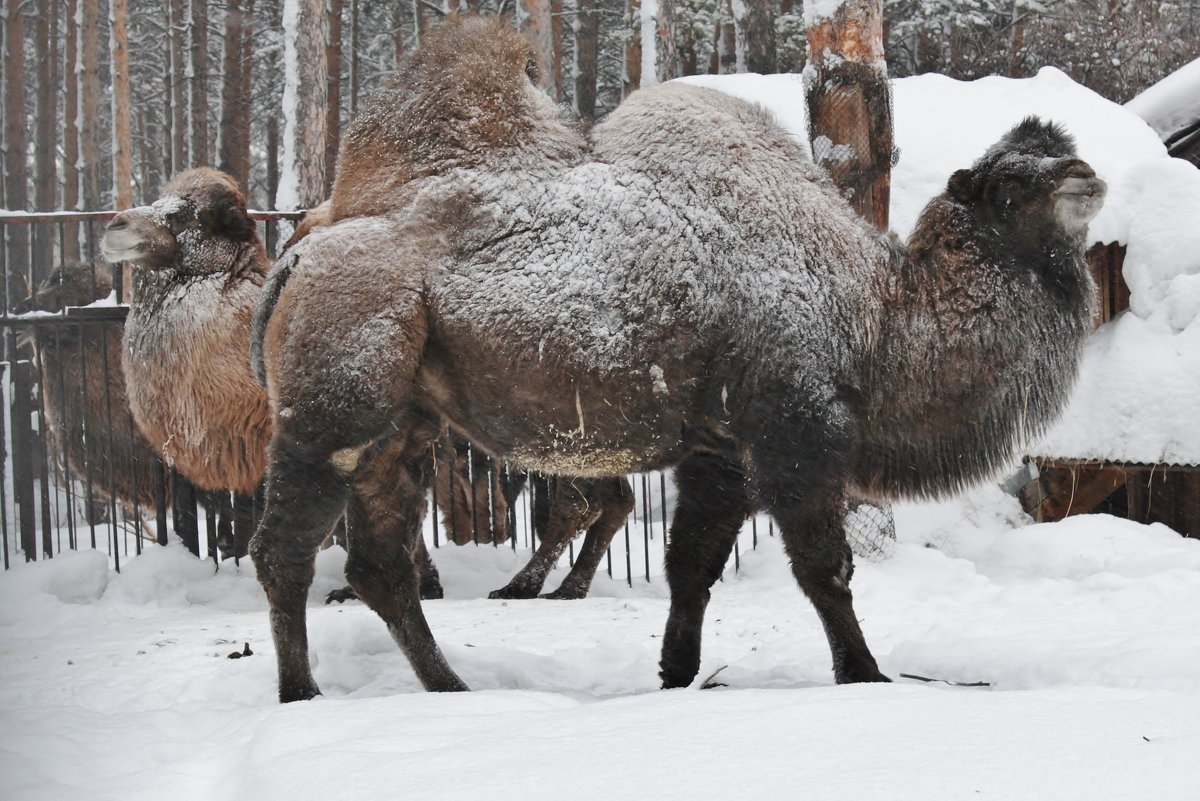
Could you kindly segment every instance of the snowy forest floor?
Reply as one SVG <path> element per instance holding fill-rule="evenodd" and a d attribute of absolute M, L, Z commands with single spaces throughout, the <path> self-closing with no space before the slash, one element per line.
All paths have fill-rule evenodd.
<path fill-rule="evenodd" d="M 529 553 L 487 547 L 443 548 L 436 552 L 448 599 L 426 603 L 427 616 L 450 661 L 476 692 L 457 695 L 424 694 L 379 619 L 361 604 L 323 606 L 323 593 L 341 584 L 342 552 L 322 553 L 309 608 L 310 645 L 324 698 L 280 707 L 265 602 L 249 564 L 214 570 L 177 547 L 151 549 L 113 574 L 104 555 L 83 551 L 0 574 L 0 797 L 7 799 L 319 800 L 348 799 L 755 799 L 1196 799 L 1200 789 L 1200 545 L 1163 528 L 1090 515 L 1051 525 L 1028 525 L 1011 499 L 991 488 L 951 502 L 901 506 L 897 511 L 898 545 L 890 559 L 858 565 L 853 585 L 866 638 L 895 685 L 834 686 L 827 644 L 815 614 L 796 588 L 777 540 L 765 537 L 716 588 L 708 611 L 701 679 L 720 669 L 717 689 L 658 691 L 657 662 L 667 603 L 659 553 L 656 578 L 629 586 L 601 574 L 586 601 L 488 601 L 485 593 L 504 584 Z M 898 679 L 900 672 L 991 686 L 968 688 Z M 254 656 L 231 661 L 247 642 Z"/>

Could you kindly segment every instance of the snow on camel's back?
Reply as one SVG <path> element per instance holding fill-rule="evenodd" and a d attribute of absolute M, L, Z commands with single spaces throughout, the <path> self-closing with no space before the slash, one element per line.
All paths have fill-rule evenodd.
<path fill-rule="evenodd" d="M 775 517 L 800 586 L 816 608 L 829 639 L 837 682 L 884 681 L 856 620 L 849 584 L 854 568 L 841 526 L 846 489 L 881 497 L 935 496 L 980 479 L 1057 415 L 1071 386 L 1095 291 L 1082 259 L 1083 234 L 1106 191 L 1063 130 L 1032 118 L 1015 127 L 928 205 L 906 247 L 867 228 L 767 111 L 709 90 L 672 83 L 637 92 L 586 138 L 529 79 L 530 46 L 500 25 L 470 19 L 449 24 L 422 43 L 398 77 L 352 124 L 341 150 L 331 226 L 313 231 L 268 277 L 253 331 L 275 418 L 264 519 L 251 550 L 270 603 L 282 701 L 318 694 L 309 666 L 304 604 L 317 546 L 341 508 L 362 502 L 350 489 L 385 447 L 404 452 L 394 524 L 354 533 L 346 574 L 362 599 L 381 615 L 429 690 L 466 689 L 437 648 L 420 607 L 411 560 L 427 483 L 425 447 L 445 419 L 492 453 L 519 467 L 566 475 L 607 476 L 674 466 L 679 496 L 666 558 L 671 600 L 660 668 L 665 687 L 686 685 L 698 671 L 701 625 L 707 600 L 748 510 L 761 505 Z"/>

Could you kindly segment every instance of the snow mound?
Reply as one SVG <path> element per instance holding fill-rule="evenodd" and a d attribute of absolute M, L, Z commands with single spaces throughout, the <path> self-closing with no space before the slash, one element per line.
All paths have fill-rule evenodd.
<path fill-rule="evenodd" d="M 64 604 L 83 604 L 95 602 L 103 595 L 109 580 L 108 558 L 101 552 L 93 550 L 64 551 L 53 559 L 38 563 L 14 564 L 10 570 L 6 571 L 0 584 L 0 625 L 9 625 L 27 619 L 32 609 Z"/>

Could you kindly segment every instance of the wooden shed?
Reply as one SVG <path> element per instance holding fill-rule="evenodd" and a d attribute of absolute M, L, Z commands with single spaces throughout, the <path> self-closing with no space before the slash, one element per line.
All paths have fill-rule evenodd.
<path fill-rule="evenodd" d="M 1200 59 L 1196 59 L 1147 89 L 1126 104 L 1127 108 L 1143 118 L 1156 132 L 1165 144 L 1170 155 L 1187 161 L 1200 168 Z"/>
<path fill-rule="evenodd" d="M 1163 523 L 1186 536 L 1200 538 L 1200 458 L 1160 462 L 1123 459 L 1090 458 L 1080 452 L 1036 448 L 1027 459 L 1028 481 L 1020 492 L 1020 498 L 1026 511 L 1042 522 L 1053 522 L 1075 514 L 1105 513 L 1144 523 Z M 1123 275 L 1126 247 L 1117 243 L 1093 245 L 1087 256 L 1099 291 L 1099 305 L 1096 327 L 1109 323 L 1129 309 L 1130 289 Z M 1196 449 L 1200 451 L 1200 408 L 1194 409 Z M 1100 430 L 1095 432 L 1098 439 L 1110 433 Z M 1144 391 L 1155 392 L 1155 386 L 1146 386 Z"/>

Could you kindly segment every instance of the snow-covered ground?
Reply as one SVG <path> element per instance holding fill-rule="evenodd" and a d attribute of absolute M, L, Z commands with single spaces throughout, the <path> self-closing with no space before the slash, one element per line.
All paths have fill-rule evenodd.
<path fill-rule="evenodd" d="M 485 600 L 486 591 L 502 585 L 528 553 L 487 547 L 436 551 L 449 598 L 425 606 L 450 662 L 477 692 L 463 695 L 425 694 L 377 618 L 361 604 L 325 607 L 319 596 L 341 583 L 341 552 L 323 552 L 309 608 L 314 667 L 324 698 L 282 707 L 275 702 L 275 666 L 263 598 L 248 563 L 238 570 L 195 560 L 178 547 L 152 549 L 114 574 L 101 553 L 74 553 L 0 574 L 0 799 L 72 799 L 289 799 L 747 799 L 1196 799 L 1200 785 L 1200 546 L 1166 529 L 1097 516 L 1030 526 L 1013 501 L 993 487 L 950 502 L 898 507 L 899 544 L 889 560 L 860 563 L 854 581 L 858 613 L 883 670 L 991 685 L 969 688 L 902 680 L 887 686 L 834 686 L 826 642 L 814 613 L 795 587 L 777 541 L 764 535 L 753 553 L 743 539 L 742 570 L 716 586 L 708 615 L 701 679 L 719 671 L 717 689 L 657 691 L 656 664 L 667 607 L 657 552 L 651 582 L 598 578 L 589 599 L 577 602 Z M 254 655 L 231 661 L 247 642 Z"/>

